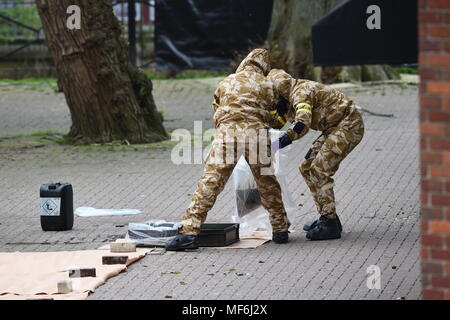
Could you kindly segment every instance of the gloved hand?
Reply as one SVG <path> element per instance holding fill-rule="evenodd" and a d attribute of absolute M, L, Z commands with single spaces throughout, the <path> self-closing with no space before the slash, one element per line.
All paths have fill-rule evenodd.
<path fill-rule="evenodd" d="M 281 134 L 278 140 L 275 140 L 272 144 L 272 153 L 274 153 L 283 148 L 293 143 L 292 142 L 292 141 L 288 134 L 285 132 Z"/>
<path fill-rule="evenodd" d="M 283 117 L 288 113 L 289 107 L 289 101 L 283 97 L 281 95 L 278 99 L 276 106 L 277 114 Z"/>

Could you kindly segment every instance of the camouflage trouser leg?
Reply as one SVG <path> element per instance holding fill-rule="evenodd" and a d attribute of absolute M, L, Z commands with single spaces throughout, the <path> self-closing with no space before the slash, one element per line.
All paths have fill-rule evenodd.
<path fill-rule="evenodd" d="M 213 142 L 213 146 L 208 157 L 203 176 L 198 183 L 198 187 L 192 198 L 192 200 L 183 218 L 182 225 L 180 232 L 184 234 L 191 234 L 195 235 L 199 233 L 201 224 L 206 220 L 208 211 L 212 208 L 219 194 L 223 189 L 231 174 L 240 156 L 237 155 L 234 163 L 217 165 L 215 161 L 220 153 L 225 152 L 226 148 L 224 144 Z M 249 163 L 249 148 L 245 148 L 245 157 L 252 171 L 261 196 L 262 205 L 270 214 L 270 220 L 274 232 L 287 231 L 289 224 L 282 200 L 280 186 L 274 175 L 261 174 L 261 168 L 268 167 L 260 164 L 253 164 Z M 270 151 L 270 139 L 268 145 Z"/>
<path fill-rule="evenodd" d="M 306 182 L 312 194 L 319 214 L 332 218 L 336 218 L 336 210 L 334 192 L 334 181 L 333 177 L 339 168 L 340 164 L 345 158 L 360 142 L 364 134 L 364 126 L 361 115 L 356 111 L 349 119 L 345 120 L 339 125 L 323 134 L 315 141 L 307 158 L 300 166 L 300 171 Z"/>
<path fill-rule="evenodd" d="M 184 234 L 191 234 L 195 235 L 199 233 L 201 224 L 205 221 L 209 210 L 211 209 L 216 201 L 217 197 L 222 191 L 232 172 L 235 165 L 228 165 L 218 166 L 210 164 L 206 164 L 202 178 L 198 181 L 198 185 L 197 189 L 193 195 L 192 200 L 183 218 L 182 225 L 180 232 Z"/>

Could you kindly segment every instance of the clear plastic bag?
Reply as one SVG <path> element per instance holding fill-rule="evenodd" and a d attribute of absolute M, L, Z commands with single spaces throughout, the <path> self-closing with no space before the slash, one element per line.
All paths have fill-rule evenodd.
<path fill-rule="evenodd" d="M 235 210 L 231 218 L 232 222 L 240 224 L 240 236 L 250 236 L 256 231 L 267 231 L 271 236 L 272 228 L 269 219 L 269 214 L 264 208 L 261 203 L 261 197 L 251 170 L 244 157 L 241 157 L 235 167 L 232 176 L 234 186 L 236 205 Z M 291 147 L 289 146 L 276 152 L 272 159 L 272 164 L 275 170 L 275 174 L 282 190 L 282 199 L 289 219 L 291 219 L 297 209 L 290 195 L 286 181 L 286 170 L 288 158 Z M 280 134 L 280 130 L 270 130 L 271 140 L 273 141 L 277 140 Z"/>
<path fill-rule="evenodd" d="M 164 220 L 160 220 L 156 221 L 150 221 L 142 223 L 129 223 L 127 233 L 125 239 L 130 242 L 136 243 L 137 245 L 144 246 L 163 246 L 177 235 L 180 224 L 173 222 L 167 222 Z"/>

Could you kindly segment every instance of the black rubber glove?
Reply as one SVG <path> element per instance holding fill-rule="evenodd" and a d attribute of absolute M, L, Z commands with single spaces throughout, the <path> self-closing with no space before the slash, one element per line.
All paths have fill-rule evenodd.
<path fill-rule="evenodd" d="M 281 95 L 278 99 L 276 106 L 277 114 L 283 117 L 284 117 L 285 114 L 287 114 L 289 105 L 289 101 L 283 97 Z"/>
<path fill-rule="evenodd" d="M 287 133 L 283 133 L 279 138 L 279 149 L 282 149 L 287 146 L 291 144 L 292 144 L 292 140 Z"/>
<path fill-rule="evenodd" d="M 272 146 L 272 153 L 274 153 L 283 148 L 293 143 L 290 137 L 288 136 L 286 132 L 285 132 L 281 134 L 278 140 L 273 141 Z"/>

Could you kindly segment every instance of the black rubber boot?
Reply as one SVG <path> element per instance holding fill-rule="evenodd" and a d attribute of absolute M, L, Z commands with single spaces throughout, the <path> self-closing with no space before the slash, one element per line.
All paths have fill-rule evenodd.
<path fill-rule="evenodd" d="M 319 221 L 319 219 L 316 220 L 312 221 L 311 221 L 304 224 L 303 229 L 304 231 L 308 231 L 312 229 L 316 226 Z M 336 214 L 336 218 L 340 232 L 342 232 L 342 225 L 338 216 Z"/>
<path fill-rule="evenodd" d="M 198 247 L 197 236 L 193 235 L 178 234 L 171 241 L 166 244 L 166 250 L 171 251 L 180 251 L 198 249 Z"/>
<path fill-rule="evenodd" d="M 325 240 L 336 239 L 341 238 L 341 232 L 338 223 L 338 219 L 330 219 L 324 216 L 321 216 L 315 226 L 307 232 L 306 238 L 312 240 Z"/>
<path fill-rule="evenodd" d="M 283 232 L 273 232 L 273 236 L 272 241 L 276 243 L 277 244 L 281 244 L 288 243 L 289 241 L 289 232 L 287 231 Z"/>

